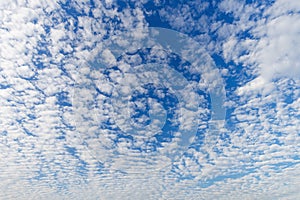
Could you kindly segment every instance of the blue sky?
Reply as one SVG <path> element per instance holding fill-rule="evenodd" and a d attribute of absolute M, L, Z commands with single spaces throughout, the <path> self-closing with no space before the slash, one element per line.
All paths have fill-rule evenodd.
<path fill-rule="evenodd" d="M 107 0 L 53 1 L 18 0 L 0 2 L 0 152 L 0 199 L 300 199 L 298 188 L 300 177 L 299 165 L 300 123 L 300 64 L 299 56 L 300 4 L 297 0 L 252 1 L 225 0 L 221 1 Z"/>

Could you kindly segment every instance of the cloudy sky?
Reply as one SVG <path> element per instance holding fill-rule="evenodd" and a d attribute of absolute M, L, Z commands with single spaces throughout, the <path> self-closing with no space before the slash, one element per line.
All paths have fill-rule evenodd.
<path fill-rule="evenodd" d="M 300 0 L 275 0 L 269 1 L 247 0 L 139 0 L 14 0 L 10 1 L 0 0 L 0 192 L 0 199 L 253 199 L 300 199 L 300 165 Z"/>

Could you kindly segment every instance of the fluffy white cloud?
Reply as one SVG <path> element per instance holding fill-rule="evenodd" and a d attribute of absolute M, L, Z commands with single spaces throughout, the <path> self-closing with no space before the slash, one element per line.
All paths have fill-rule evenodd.
<path fill-rule="evenodd" d="M 259 25 L 257 33 L 262 37 L 259 41 L 256 47 L 254 52 L 251 56 L 261 69 L 261 75 L 268 80 L 276 79 L 280 77 L 299 78 L 300 76 L 300 66 L 298 57 L 300 44 L 298 39 L 300 35 L 299 31 L 300 27 L 300 14 L 291 14 L 289 15 L 285 15 L 274 18 L 269 19 L 263 27 Z"/>
<path fill-rule="evenodd" d="M 0 46 L 0 104 L 0 172 L 0 198 L 19 199 L 202 199 L 241 199 L 299 198 L 299 170 L 300 90 L 299 41 L 299 2 L 291 0 L 276 0 L 273 5 L 245 4 L 239 1 L 227 0 L 215 6 L 221 12 L 233 15 L 233 23 L 213 22 L 217 17 L 204 14 L 195 20 L 194 16 L 210 7 L 209 3 L 201 2 L 162 8 L 158 13 L 175 29 L 186 33 L 203 32 L 196 39 L 201 42 L 188 41 L 188 48 L 181 52 L 184 59 L 193 62 L 190 71 L 202 75 L 202 82 L 184 82 L 180 76 L 169 70 L 138 71 L 132 72 L 128 63 L 137 65 L 143 58 L 134 55 L 125 63 L 118 61 L 115 54 L 108 48 L 114 42 L 126 47 L 129 52 L 136 49 L 149 32 L 142 7 L 146 1 L 135 3 L 136 9 L 126 8 L 117 11 L 115 1 L 95 2 L 95 9 L 85 1 L 70 2 L 68 6 L 82 16 L 74 17 L 60 7 L 65 1 L 0 1 Z M 147 142 L 157 142 L 151 133 L 148 138 L 137 135 L 132 138 L 117 137 L 115 129 L 120 128 L 112 119 L 118 117 L 126 123 L 126 107 L 119 101 L 114 108 L 110 96 L 130 96 L 135 89 L 145 93 L 140 84 L 146 84 L 145 78 L 155 85 L 163 84 L 175 91 L 180 102 L 176 120 L 182 133 L 174 133 L 175 141 L 162 143 L 156 155 Z M 225 83 L 221 79 L 235 73 L 233 67 L 222 71 L 214 67 L 208 53 L 222 52 L 225 62 L 233 61 L 242 65 L 246 73 L 254 78 L 248 83 L 238 82 L 235 92 L 229 95 L 226 106 L 231 109 L 229 126 L 226 130 L 220 123 L 220 131 L 213 130 L 197 136 L 193 145 L 182 154 L 180 147 L 180 137 L 184 130 L 190 130 L 199 122 L 196 116 L 207 116 L 208 109 L 197 110 L 198 105 L 206 101 L 204 97 L 195 93 L 195 88 L 211 91 Z M 166 114 L 159 102 L 150 99 L 153 128 L 159 130 Z M 160 48 L 175 48 L 162 45 L 152 49 L 151 55 L 167 60 L 167 53 Z M 103 63 L 119 66 L 119 71 L 111 71 L 106 76 L 101 67 Z M 86 61 L 97 57 L 100 51 L 102 56 L 96 68 Z M 212 41 L 208 35 L 209 31 L 214 32 L 223 41 Z M 239 33 L 246 30 L 252 35 L 241 40 Z M 136 38 L 135 43 L 119 38 L 123 33 L 130 38 Z M 137 101 L 129 105 L 143 107 L 145 102 Z M 166 97 L 164 92 L 157 92 L 160 98 Z M 255 20 L 250 19 L 253 13 L 258 14 Z M 207 128 L 205 123 L 200 123 L 201 127 Z M 175 148 L 175 155 L 170 156 Z M 141 153 L 138 148 L 146 150 Z M 199 48 L 199 44 L 207 46 Z M 155 5 L 161 5 L 157 0 Z M 109 125 L 111 129 L 103 127 Z"/>

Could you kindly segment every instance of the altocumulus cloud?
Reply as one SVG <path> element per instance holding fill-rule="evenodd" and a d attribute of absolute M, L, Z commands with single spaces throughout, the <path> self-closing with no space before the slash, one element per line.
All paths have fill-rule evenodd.
<path fill-rule="evenodd" d="M 279 0 L 267 4 L 255 1 L 237 1 L 233 0 L 215 1 L 164 2 L 156 1 L 19 1 L 0 1 L 0 152 L 0 177 L 1 199 L 170 199 L 261 199 L 280 198 L 295 199 L 299 198 L 298 186 L 300 181 L 299 160 L 300 129 L 299 30 L 300 2 Z M 143 58 L 133 55 L 124 62 L 108 48 L 113 40 L 123 46 L 130 45 L 129 55 L 134 54 L 139 42 L 148 36 L 150 26 L 158 26 L 181 32 L 196 41 L 209 56 L 205 62 L 214 62 L 216 66 L 214 70 L 186 64 L 187 71 L 195 75 L 190 86 L 201 88 L 208 93 L 214 85 L 218 85 L 220 76 L 225 84 L 226 94 L 224 105 L 227 109 L 226 122 L 218 131 L 198 134 L 179 160 L 173 162 L 167 157 L 153 157 L 140 153 L 137 149 L 147 149 L 145 138 L 118 137 L 118 128 L 111 116 L 122 113 L 114 108 L 109 100 L 118 89 L 125 94 L 133 89 L 120 86 L 138 85 L 140 75 L 127 73 L 131 66 L 142 62 Z M 87 62 L 96 58 L 100 53 L 110 68 L 105 71 L 93 69 Z M 162 62 L 169 59 L 168 49 L 162 50 L 158 47 L 147 54 Z M 182 118 L 177 120 L 183 128 L 191 126 L 193 114 L 187 112 Z M 121 34 L 134 39 L 131 45 L 120 39 Z M 154 170 L 153 166 L 170 164 L 160 170 Z M 209 104 L 208 98 L 203 95 L 199 102 Z M 131 83 L 124 83 L 124 73 L 128 76 Z M 159 84 L 159 79 L 152 74 L 154 84 Z M 135 101 L 137 106 L 143 107 L 147 103 Z M 157 96 L 163 97 L 166 93 L 160 91 Z M 195 76 L 201 74 L 208 82 Z M 208 112 L 203 108 L 201 115 L 205 116 Z M 161 106 L 154 102 L 155 108 L 159 110 Z M 204 123 L 198 129 L 207 129 Z M 196 99 L 197 95 L 190 95 L 190 99 Z M 177 146 L 169 141 L 172 148 Z M 191 49 L 197 48 L 191 44 Z M 119 70 L 114 70 L 117 64 Z"/>

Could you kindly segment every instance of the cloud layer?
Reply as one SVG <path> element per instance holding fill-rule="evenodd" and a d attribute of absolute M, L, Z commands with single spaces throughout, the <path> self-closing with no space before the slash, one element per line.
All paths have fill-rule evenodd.
<path fill-rule="evenodd" d="M 300 180 L 299 161 L 300 106 L 299 16 L 300 4 L 295 1 L 278 0 L 271 4 L 226 0 L 221 2 L 193 1 L 186 3 L 175 2 L 119 1 L 4 1 L 0 3 L 0 152 L 0 177 L 1 199 L 208 199 L 261 199 L 280 198 L 299 199 L 298 185 Z M 174 47 L 149 39 L 150 25 L 157 25 L 186 35 L 190 39 L 185 44 L 188 48 L 174 54 Z M 160 130 L 164 125 L 173 131 L 172 140 L 165 136 L 155 138 L 149 129 L 148 136 L 119 134 L 127 128 L 128 114 L 141 120 L 135 123 L 137 129 L 152 120 L 151 129 Z M 215 115 L 211 113 L 212 106 L 223 103 L 227 110 L 225 123 L 214 123 L 218 130 L 207 131 L 210 126 L 206 119 Z M 165 68 L 165 73 L 138 68 L 146 60 L 162 66 L 172 60 L 178 62 L 174 69 Z M 188 134 L 196 123 L 198 127 L 196 136 L 187 146 L 182 145 L 184 129 Z M 115 43 L 125 48 L 127 54 L 118 55 L 112 47 Z M 226 98 L 222 101 L 212 101 L 214 91 L 219 95 L 226 92 Z M 181 157 L 175 159 L 173 150 L 185 146 Z M 152 99 L 135 98 L 140 94 L 153 94 Z M 152 113 L 145 114 L 141 108 L 152 106 Z M 175 83 L 186 81 L 184 89 Z M 145 41 L 151 48 L 139 47 Z M 129 107 L 124 107 L 125 100 L 129 102 Z M 144 82 L 151 77 L 151 83 Z M 151 93 L 151 87 L 158 89 Z M 173 98 L 170 104 L 164 103 Z M 222 86 L 224 90 L 215 91 Z M 139 55 L 137 49 L 143 49 Z M 168 123 L 159 123 L 168 119 Z"/>

